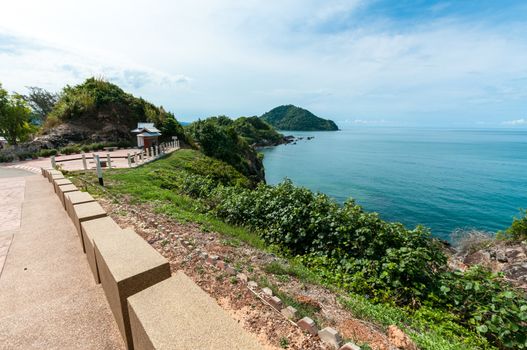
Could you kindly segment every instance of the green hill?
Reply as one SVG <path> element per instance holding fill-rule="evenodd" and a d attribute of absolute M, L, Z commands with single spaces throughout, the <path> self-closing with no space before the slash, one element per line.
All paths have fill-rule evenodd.
<path fill-rule="evenodd" d="M 262 119 L 277 129 L 281 130 L 300 131 L 334 131 L 338 130 L 338 126 L 333 121 L 320 118 L 307 110 L 293 105 L 284 105 L 275 108 L 261 116 Z"/>
<path fill-rule="evenodd" d="M 166 111 L 141 98 L 136 97 L 124 91 L 118 86 L 104 80 L 94 78 L 90 78 L 81 84 L 74 86 L 66 86 L 61 93 L 59 99 L 49 114 L 43 127 L 43 135 L 41 141 L 49 143 L 54 147 L 61 146 L 71 143 L 82 143 L 108 141 L 126 141 L 133 142 L 135 137 L 130 131 L 136 127 L 138 122 L 153 122 L 162 134 L 162 139 L 170 140 L 172 136 L 177 136 L 184 142 L 188 141 L 182 127 L 177 121 L 172 113 Z"/>

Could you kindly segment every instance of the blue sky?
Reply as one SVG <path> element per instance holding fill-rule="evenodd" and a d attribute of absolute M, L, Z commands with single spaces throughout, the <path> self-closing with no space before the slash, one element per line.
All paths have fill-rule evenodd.
<path fill-rule="evenodd" d="M 276 1 L 236 0 L 126 1 L 122 0 L 78 2 L 63 0 L 27 0 L 3 4 L 0 14 L 0 81 L 7 90 L 25 92 L 25 86 L 38 86 L 57 91 L 67 84 L 76 84 L 90 76 L 103 77 L 122 86 L 126 90 L 143 97 L 174 112 L 179 119 L 187 121 L 219 114 L 233 116 L 258 115 L 278 105 L 292 103 L 309 109 L 319 116 L 334 119 L 343 128 L 359 125 L 475 127 L 527 127 L 527 1 L 498 1 L 474 0 L 440 1 L 286 0 Z"/>

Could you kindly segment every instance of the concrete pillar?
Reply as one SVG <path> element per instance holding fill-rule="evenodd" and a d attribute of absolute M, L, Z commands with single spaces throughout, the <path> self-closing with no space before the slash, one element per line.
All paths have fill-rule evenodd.
<path fill-rule="evenodd" d="M 141 164 L 143 162 L 143 158 L 144 154 L 143 152 L 145 151 L 141 150 L 140 154 L 139 152 L 139 157 Z"/>
<path fill-rule="evenodd" d="M 131 169 L 132 166 L 131 161 L 131 157 L 130 153 L 127 154 L 128 165 Z"/>
<path fill-rule="evenodd" d="M 108 169 L 111 169 L 112 168 L 111 163 L 111 158 L 109 152 L 107 155 L 107 165 Z"/>
<path fill-rule="evenodd" d="M 51 165 L 54 170 L 56 167 L 55 157 L 53 154 L 51 157 Z"/>
<path fill-rule="evenodd" d="M 104 186 L 103 176 L 102 169 L 100 163 L 99 155 L 94 155 L 95 159 L 96 166 L 98 179 L 101 186 Z"/>
<path fill-rule="evenodd" d="M 82 157 L 83 167 L 86 172 L 87 169 L 87 165 L 86 158 L 85 154 L 82 154 Z"/>

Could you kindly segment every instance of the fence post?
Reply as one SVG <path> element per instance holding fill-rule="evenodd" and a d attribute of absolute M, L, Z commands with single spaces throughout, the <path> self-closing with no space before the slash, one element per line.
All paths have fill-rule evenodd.
<path fill-rule="evenodd" d="M 154 146 L 156 147 L 156 151 L 158 158 L 160 155 L 160 146 L 158 145 Z"/>
<path fill-rule="evenodd" d="M 83 167 L 85 171 L 87 170 L 87 166 L 86 157 L 84 153 L 83 152 L 82 157 Z"/>
<path fill-rule="evenodd" d="M 139 154 L 139 158 L 141 163 L 143 163 L 143 159 L 144 153 L 143 155 L 144 150 L 141 150 Z"/>
<path fill-rule="evenodd" d="M 109 152 L 107 155 L 107 165 L 108 169 L 111 169 L 112 168 L 111 163 L 111 158 Z"/>
<path fill-rule="evenodd" d="M 56 167 L 55 157 L 53 154 L 51 157 L 51 165 L 54 170 Z"/>
<path fill-rule="evenodd" d="M 99 155 L 94 155 L 95 159 L 96 166 L 98 179 L 101 186 L 104 186 L 104 183 L 102 169 L 100 164 L 100 160 Z"/>
<path fill-rule="evenodd" d="M 153 147 L 148 148 L 150 149 L 150 155 L 151 157 L 155 157 L 155 151 Z"/>
<path fill-rule="evenodd" d="M 127 154 L 128 164 L 129 168 L 133 167 L 132 166 L 131 161 L 131 157 L 130 153 Z"/>

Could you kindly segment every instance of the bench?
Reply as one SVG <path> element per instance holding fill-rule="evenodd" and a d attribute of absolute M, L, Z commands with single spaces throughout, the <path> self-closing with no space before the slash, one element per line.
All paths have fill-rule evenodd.
<path fill-rule="evenodd" d="M 182 272 L 178 271 L 174 276 L 142 291 L 128 298 L 128 306 L 134 346 L 134 350 L 148 350 L 161 349 L 165 350 L 188 349 L 208 349 L 257 350 L 263 349 L 254 338 L 250 335 L 205 292 Z"/>
<path fill-rule="evenodd" d="M 119 234 L 122 230 L 112 218 L 107 216 L 101 218 L 85 221 L 81 223 L 81 228 L 83 243 L 86 250 L 87 259 L 95 280 L 98 285 L 100 282 L 100 277 L 95 256 L 94 240 L 101 235 L 115 234 Z"/>
<path fill-rule="evenodd" d="M 131 230 L 124 230 L 119 234 L 99 235 L 94 239 L 96 261 L 102 286 L 119 329 L 128 349 L 133 349 L 133 343 L 129 319 L 127 301 L 128 297 L 170 277 L 170 266 L 167 260 L 163 257 L 141 237 Z"/>
<path fill-rule="evenodd" d="M 108 215 L 105 210 L 96 202 L 89 202 L 87 203 L 79 204 L 73 206 L 73 221 L 80 239 L 84 252 L 86 252 L 83 241 L 82 236 L 82 232 L 81 223 L 88 220 L 91 220 L 106 216 Z"/>
<path fill-rule="evenodd" d="M 64 194 L 65 203 L 65 207 L 68 214 L 73 221 L 74 218 L 73 207 L 74 205 L 86 203 L 90 202 L 94 202 L 96 200 L 89 194 L 90 193 L 78 191 L 80 192 L 69 192 Z"/>

